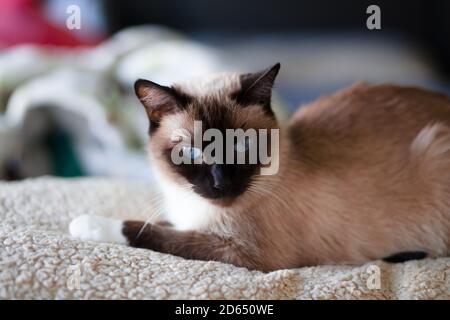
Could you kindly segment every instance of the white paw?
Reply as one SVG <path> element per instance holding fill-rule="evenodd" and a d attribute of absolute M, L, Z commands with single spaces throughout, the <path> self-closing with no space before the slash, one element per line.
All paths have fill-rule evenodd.
<path fill-rule="evenodd" d="M 86 215 L 82 215 L 72 220 L 69 226 L 69 231 L 72 236 L 79 239 L 88 241 L 105 242 L 124 244 L 128 243 L 122 232 L 123 221 L 116 219 L 107 218 L 98 216 Z"/>

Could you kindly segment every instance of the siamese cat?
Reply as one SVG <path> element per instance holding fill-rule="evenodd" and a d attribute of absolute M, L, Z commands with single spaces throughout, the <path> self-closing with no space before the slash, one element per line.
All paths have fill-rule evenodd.
<path fill-rule="evenodd" d="M 417 88 L 392 85 L 373 85 L 359 83 L 317 100 L 299 109 L 286 125 L 279 124 L 271 108 L 272 87 L 281 65 L 277 64 L 263 71 L 247 74 L 230 74 L 166 87 L 146 80 L 138 80 L 135 84 L 136 94 L 145 108 L 150 124 L 149 155 L 165 200 L 166 222 L 146 223 L 142 221 L 123 221 L 88 215 L 77 217 L 70 225 L 70 234 L 83 240 L 111 242 L 149 249 L 190 259 L 214 260 L 263 271 L 327 264 L 358 264 L 377 259 L 396 261 L 449 255 L 450 249 L 450 99 L 441 94 Z M 279 141 L 276 152 L 272 152 L 271 159 L 277 162 L 278 171 L 274 174 L 261 175 L 262 163 L 229 164 L 204 162 L 175 164 L 172 159 L 174 148 L 185 139 L 182 154 L 192 158 L 200 158 L 208 143 L 198 148 L 190 146 L 189 133 L 193 135 L 195 121 L 202 122 L 202 130 L 214 128 L 222 132 L 228 129 L 279 129 Z M 233 152 L 249 152 L 241 143 Z"/>

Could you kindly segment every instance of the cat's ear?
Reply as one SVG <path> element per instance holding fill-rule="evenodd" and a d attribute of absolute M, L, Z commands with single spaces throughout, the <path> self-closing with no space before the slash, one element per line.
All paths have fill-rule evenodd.
<path fill-rule="evenodd" d="M 257 104 L 262 105 L 268 112 L 272 113 L 271 106 L 272 89 L 274 84 L 275 79 L 280 69 L 280 63 L 278 63 L 269 68 L 256 73 L 242 74 L 240 77 L 241 89 L 235 94 L 234 98 L 242 105 Z"/>
<path fill-rule="evenodd" d="M 135 93 L 145 108 L 150 121 L 153 124 L 158 124 L 164 115 L 178 111 L 183 107 L 184 102 L 182 97 L 171 87 L 163 86 L 147 80 L 139 79 L 134 84 Z"/>

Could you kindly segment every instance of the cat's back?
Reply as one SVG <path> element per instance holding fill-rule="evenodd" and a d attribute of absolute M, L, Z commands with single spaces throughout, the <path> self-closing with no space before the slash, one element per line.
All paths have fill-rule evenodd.
<path fill-rule="evenodd" d="M 293 121 L 297 121 L 302 118 L 321 118 L 326 119 L 330 116 L 333 117 L 341 115 L 341 120 L 349 116 L 355 116 L 355 112 L 364 111 L 360 116 L 366 115 L 373 119 L 376 119 L 386 113 L 396 116 L 401 115 L 416 119 L 423 116 L 425 113 L 431 115 L 441 115 L 446 113 L 450 113 L 450 98 L 444 94 L 422 88 L 411 86 L 403 86 L 391 84 L 384 84 L 372 85 L 363 81 L 359 81 L 352 85 L 337 91 L 329 95 L 323 96 L 299 109 L 294 116 Z"/>
<path fill-rule="evenodd" d="M 359 82 L 328 96 L 322 97 L 315 101 L 302 107 L 297 111 L 289 124 L 289 135 L 294 147 L 302 158 L 311 160 L 317 163 L 327 162 L 331 159 L 377 161 L 387 153 L 404 150 L 409 147 L 418 134 L 426 127 L 437 123 L 450 127 L 450 99 L 445 95 L 427 90 L 414 87 L 407 87 L 387 84 L 377 85 L 370 85 L 364 82 Z"/>
<path fill-rule="evenodd" d="M 365 83 L 358 83 L 350 87 L 319 99 L 300 109 L 291 120 L 288 129 L 291 144 L 290 159 L 295 164 L 290 166 L 287 174 L 299 189 L 297 205 L 300 209 L 307 203 L 307 211 L 314 211 L 308 217 L 311 228 L 327 229 L 334 243 L 341 243 L 339 250 L 348 250 L 350 261 L 359 255 L 371 258 L 379 258 L 384 254 L 414 248 L 422 248 L 429 253 L 440 254 L 448 252 L 450 244 L 449 234 L 450 226 L 450 201 L 448 197 L 450 190 L 450 99 L 444 95 L 418 88 L 389 85 L 369 85 Z M 324 256 L 333 255 L 332 250 Z M 345 259 L 340 255 L 336 260 Z M 305 224 L 305 219 L 297 223 Z"/>

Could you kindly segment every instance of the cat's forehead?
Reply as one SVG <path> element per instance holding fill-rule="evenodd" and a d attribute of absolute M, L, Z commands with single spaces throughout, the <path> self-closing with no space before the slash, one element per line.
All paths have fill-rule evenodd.
<path fill-rule="evenodd" d="M 193 135 L 195 122 L 201 121 L 203 131 L 212 128 L 222 130 L 231 129 L 266 128 L 274 125 L 274 119 L 266 114 L 262 106 L 257 104 L 241 104 L 235 99 L 235 94 L 241 90 L 241 78 L 240 74 L 234 73 L 223 73 L 204 77 L 193 78 L 188 81 L 175 84 L 172 87 L 178 92 L 187 96 L 185 104 L 178 112 L 174 112 L 167 115 L 162 119 L 161 128 L 168 137 L 171 133 L 180 129 L 185 129 Z"/>
<path fill-rule="evenodd" d="M 166 136 L 170 136 L 181 129 L 186 129 L 193 136 L 195 123 L 201 122 L 202 129 L 203 131 L 211 128 L 218 129 L 222 131 L 228 129 L 271 128 L 274 124 L 273 119 L 266 116 L 261 108 L 257 106 L 251 106 L 243 108 L 228 100 L 225 104 L 230 103 L 224 107 L 224 102 L 211 98 L 205 98 L 197 101 L 181 112 L 171 114 L 163 119 L 163 123 L 161 127 Z"/>
<path fill-rule="evenodd" d="M 190 96 L 197 97 L 206 97 L 212 95 L 229 95 L 241 89 L 240 75 L 236 73 L 221 73 L 219 74 L 215 74 L 193 78 L 186 81 L 177 83 L 172 86 L 182 92 Z"/>
<path fill-rule="evenodd" d="M 241 127 L 245 125 L 246 113 L 248 113 L 241 108 L 237 108 L 231 100 L 217 97 L 201 97 L 203 98 L 198 98 L 191 102 L 185 109 L 180 112 L 174 113 L 169 115 L 164 118 L 162 127 L 169 131 L 173 131 L 181 128 L 186 129 L 193 134 L 195 123 L 201 123 L 202 129 L 205 130 L 210 128 L 221 129 L 219 130 L 230 128 Z"/>
<path fill-rule="evenodd" d="M 237 106 L 236 103 L 230 96 L 240 90 L 240 81 L 239 74 L 227 73 L 223 73 L 204 77 L 194 78 L 186 82 L 177 84 L 173 86 L 176 90 L 189 96 L 189 102 L 185 105 L 184 109 L 173 121 L 183 125 L 186 128 L 190 129 L 195 121 L 201 121 L 204 128 L 215 128 L 220 129 L 231 128 L 242 125 L 242 117 L 241 113 L 247 113 Z"/>

